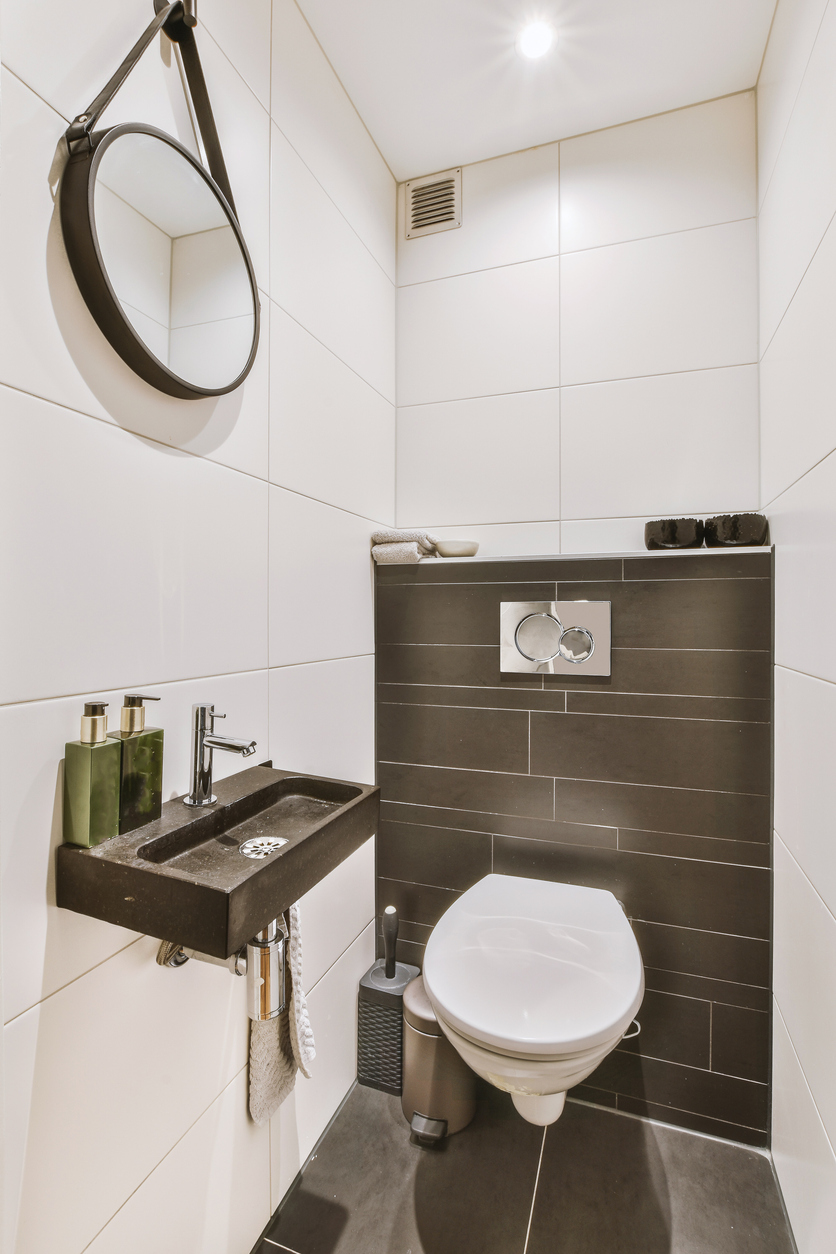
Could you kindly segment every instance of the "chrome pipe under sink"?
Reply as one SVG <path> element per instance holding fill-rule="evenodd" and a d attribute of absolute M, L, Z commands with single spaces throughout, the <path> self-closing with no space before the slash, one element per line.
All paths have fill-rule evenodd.
<path fill-rule="evenodd" d="M 195 950 L 165 942 L 161 943 L 157 956 L 158 965 L 178 969 L 191 959 L 226 968 L 232 975 L 247 976 L 247 1012 L 250 1019 L 256 1021 L 268 1021 L 277 1017 L 285 1008 L 285 975 L 286 929 L 283 918 L 273 920 L 250 941 L 246 947 L 228 959 L 219 959 Z"/>
<path fill-rule="evenodd" d="M 256 1021 L 268 1021 L 278 1016 L 285 1009 L 285 954 L 286 938 L 284 921 L 276 918 L 247 944 L 247 1008 L 249 1019 Z"/>

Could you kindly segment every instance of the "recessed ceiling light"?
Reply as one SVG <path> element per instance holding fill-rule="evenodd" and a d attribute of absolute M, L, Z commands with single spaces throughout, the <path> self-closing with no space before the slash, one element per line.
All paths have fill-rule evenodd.
<path fill-rule="evenodd" d="M 555 29 L 551 24 L 545 21 L 534 21 L 525 26 L 521 31 L 517 40 L 517 50 L 521 55 L 532 60 L 544 56 L 551 48 L 555 40 Z"/>

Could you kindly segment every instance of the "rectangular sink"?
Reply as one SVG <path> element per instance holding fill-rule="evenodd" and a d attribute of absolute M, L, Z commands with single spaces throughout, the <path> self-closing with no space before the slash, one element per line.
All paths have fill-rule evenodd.
<path fill-rule="evenodd" d="M 164 804 L 160 820 L 89 849 L 62 844 L 57 851 L 57 905 L 222 958 L 230 956 L 377 831 L 380 792 L 376 787 L 287 772 L 260 765 L 216 783 L 217 805 L 203 809 L 188 809 L 179 798 Z M 251 857 L 240 851 L 246 845 Z"/>

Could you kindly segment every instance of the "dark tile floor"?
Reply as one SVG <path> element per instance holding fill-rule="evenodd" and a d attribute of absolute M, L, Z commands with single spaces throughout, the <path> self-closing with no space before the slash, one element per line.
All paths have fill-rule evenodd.
<path fill-rule="evenodd" d="M 348 1099 L 255 1254 L 539 1254 L 793 1254 L 794 1249 L 768 1159 L 753 1150 L 575 1102 L 568 1103 L 561 1119 L 544 1133 L 517 1116 L 508 1096 L 486 1086 L 481 1093 L 478 1113 L 470 1127 L 433 1150 L 411 1145 L 398 1099 L 358 1085 Z"/>

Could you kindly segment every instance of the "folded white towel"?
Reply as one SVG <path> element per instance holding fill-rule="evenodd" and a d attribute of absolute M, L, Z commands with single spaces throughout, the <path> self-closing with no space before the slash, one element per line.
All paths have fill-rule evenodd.
<path fill-rule="evenodd" d="M 372 546 L 406 543 L 416 543 L 423 549 L 430 553 L 438 544 L 438 538 L 424 530 L 384 530 L 375 531 L 371 538 Z"/>
<path fill-rule="evenodd" d="M 269 1120 L 294 1087 L 297 1069 L 310 1079 L 309 1065 L 316 1057 L 314 1039 L 302 985 L 302 953 L 298 904 L 294 904 L 288 912 L 290 927 L 280 918 L 279 925 L 287 940 L 286 955 L 291 977 L 291 991 L 288 1005 L 276 1019 L 263 1022 L 251 1022 L 249 1072 L 249 1112 L 255 1123 L 262 1124 Z"/>
<path fill-rule="evenodd" d="M 430 554 L 420 548 L 417 542 L 412 543 L 392 543 L 375 545 L 372 549 L 372 556 L 377 564 L 414 564 Z"/>

